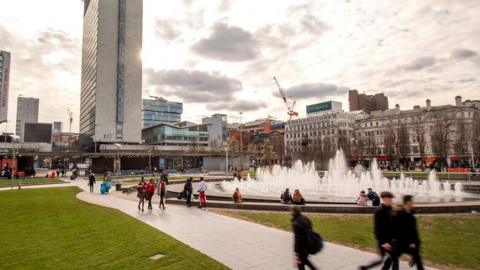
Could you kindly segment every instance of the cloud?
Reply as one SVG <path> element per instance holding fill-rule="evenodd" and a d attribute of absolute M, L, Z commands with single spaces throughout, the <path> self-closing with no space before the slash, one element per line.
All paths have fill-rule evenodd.
<path fill-rule="evenodd" d="M 437 60 L 435 57 L 420 57 L 413 61 L 412 63 L 402 66 L 402 69 L 409 71 L 418 71 L 432 66 L 436 64 Z"/>
<path fill-rule="evenodd" d="M 156 71 L 148 69 L 143 71 L 146 78 L 147 87 L 153 87 L 155 94 L 159 94 L 169 96 L 175 96 L 182 99 L 186 102 L 201 103 L 206 103 L 222 101 L 224 102 L 234 100 L 233 95 L 237 92 L 243 89 L 242 83 L 238 80 L 226 77 L 218 73 L 211 73 L 200 71 L 195 71 L 182 69 L 176 70 L 166 70 Z"/>
<path fill-rule="evenodd" d="M 328 96 L 338 96 L 345 95 L 348 89 L 347 87 L 338 86 L 334 84 L 318 82 L 319 83 L 310 83 L 302 84 L 290 87 L 285 90 L 285 94 L 295 99 L 301 99 L 316 98 Z M 275 96 L 280 96 L 276 91 Z"/>
<path fill-rule="evenodd" d="M 478 54 L 477 52 L 469 49 L 456 49 L 451 52 L 451 58 L 457 59 L 460 60 L 471 58 L 477 56 Z"/>
<path fill-rule="evenodd" d="M 216 111 L 221 110 L 233 111 L 240 112 L 250 112 L 259 110 L 268 106 L 265 102 L 248 100 L 235 100 L 235 101 L 220 103 L 214 103 L 207 105 L 207 109 Z"/>
<path fill-rule="evenodd" d="M 190 48 L 199 55 L 218 60 L 237 62 L 245 61 L 255 59 L 259 53 L 258 42 L 251 33 L 239 27 L 226 25 L 222 23 L 216 23 L 210 36 L 202 39 L 196 43 Z"/>
<path fill-rule="evenodd" d="M 180 36 L 181 35 L 178 22 L 174 21 L 175 20 L 160 19 L 156 19 L 155 24 L 155 35 L 160 38 L 165 39 L 171 40 L 176 38 Z"/>

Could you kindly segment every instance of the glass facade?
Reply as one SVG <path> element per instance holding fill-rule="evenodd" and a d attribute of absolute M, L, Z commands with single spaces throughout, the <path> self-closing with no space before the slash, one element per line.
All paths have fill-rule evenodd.
<path fill-rule="evenodd" d="M 118 34 L 117 71 L 117 78 L 116 117 L 117 124 L 116 129 L 116 139 L 123 139 L 123 132 L 124 110 L 125 74 L 125 25 L 126 15 L 125 17 L 126 9 L 126 0 L 119 0 Z"/>
<path fill-rule="evenodd" d="M 80 127 L 80 133 L 85 134 L 90 136 L 94 134 L 95 128 L 95 108 L 96 102 L 95 93 L 96 87 L 97 65 L 96 61 L 98 40 L 97 34 L 98 28 L 98 0 L 90 0 L 86 5 L 84 17 L 84 21 L 82 55 L 81 96 Z"/>
<path fill-rule="evenodd" d="M 142 135 L 145 142 L 149 144 L 168 145 L 182 146 L 183 145 L 192 145 L 196 144 L 201 145 L 208 145 L 209 138 L 208 125 L 204 124 L 187 126 L 183 127 L 174 125 L 166 124 L 161 124 L 144 130 Z"/>
<path fill-rule="evenodd" d="M 159 98 L 157 99 L 144 99 L 143 102 L 142 114 L 143 124 L 143 128 L 147 128 L 158 125 L 162 123 L 176 123 L 181 121 L 181 115 L 183 111 L 183 104 L 179 102 L 171 102 L 164 99 Z"/>

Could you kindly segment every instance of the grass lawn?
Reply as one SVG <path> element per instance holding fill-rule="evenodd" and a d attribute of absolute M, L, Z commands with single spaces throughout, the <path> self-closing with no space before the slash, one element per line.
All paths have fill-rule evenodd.
<path fill-rule="evenodd" d="M 424 259 L 429 262 L 444 269 L 480 269 L 480 258 L 479 254 L 480 246 L 480 215 L 444 215 L 440 216 L 419 216 L 418 218 L 420 233 L 422 241 L 422 251 Z M 375 242 L 373 234 L 373 225 L 371 216 L 324 215 L 316 214 L 307 214 L 311 219 L 313 223 L 315 231 L 319 232 L 326 240 L 337 243 L 354 247 L 365 250 L 375 251 Z M 286 230 L 291 230 L 290 215 L 286 213 L 252 212 L 239 211 L 220 211 L 220 213 L 243 219 Z"/>
<path fill-rule="evenodd" d="M 78 200 L 75 196 L 80 190 L 73 187 L 57 188 L 4 191 L 0 192 L 0 269 L 7 269 L 227 269 L 225 266 L 163 233 L 139 221 L 116 210 L 90 204 Z M 166 256 L 156 261 L 150 260 L 149 257 L 156 254 L 162 254 Z"/>
<path fill-rule="evenodd" d="M 31 185 L 44 184 L 48 184 L 63 183 L 63 181 L 59 179 L 55 178 L 26 178 L 24 179 L 14 179 L 13 181 L 14 187 L 18 186 L 19 181 L 21 182 L 22 186 Z M 12 179 L 0 179 L 0 188 L 5 187 L 11 187 L 12 183 Z"/>

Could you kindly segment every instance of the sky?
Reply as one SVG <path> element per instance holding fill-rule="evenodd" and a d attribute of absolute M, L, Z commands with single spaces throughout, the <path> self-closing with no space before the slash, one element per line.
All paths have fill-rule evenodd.
<path fill-rule="evenodd" d="M 170 100 L 184 102 L 183 120 L 195 121 L 214 113 L 225 113 L 233 121 L 246 121 L 272 116 L 281 120 L 287 120 L 286 108 L 279 96 L 273 77 L 277 77 L 288 96 L 297 101 L 296 110 L 305 117 L 305 105 L 331 100 L 342 101 L 344 110 L 348 110 L 348 88 L 371 94 L 382 92 L 389 97 L 390 108 L 398 104 L 405 110 L 424 103 L 427 98 L 432 99 L 432 105 L 454 104 L 454 96 L 461 95 L 464 99 L 480 99 L 480 0 L 426 0 L 420 1 L 354 0 L 326 0 L 322 1 L 278 0 L 274 1 L 242 0 L 144 0 L 143 37 L 143 96 L 161 96 Z M 68 130 L 68 108 L 74 112 L 73 131 L 77 131 L 80 100 L 81 51 L 83 4 L 80 0 L 0 0 L 0 49 L 12 52 L 12 58 L 8 131 L 13 131 L 16 111 L 16 96 L 40 97 L 40 122 L 64 121 L 64 129 Z"/>

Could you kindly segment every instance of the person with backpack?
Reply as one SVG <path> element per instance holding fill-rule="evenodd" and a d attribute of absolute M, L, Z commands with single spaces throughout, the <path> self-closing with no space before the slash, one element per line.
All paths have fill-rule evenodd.
<path fill-rule="evenodd" d="M 317 269 L 308 259 L 309 254 L 314 254 L 320 251 L 323 246 L 323 244 L 320 236 L 313 231 L 312 227 L 311 222 L 306 216 L 302 215 L 298 207 L 291 207 L 292 219 L 292 227 L 294 235 L 294 251 L 296 255 L 296 260 L 297 266 L 299 270 L 304 270 L 306 265 L 313 270 Z"/>
<path fill-rule="evenodd" d="M 152 200 L 155 190 L 155 184 L 153 180 L 154 179 L 150 179 L 146 187 L 146 198 L 148 202 L 148 209 L 151 210 L 153 209 L 152 204 Z"/>
<path fill-rule="evenodd" d="M 88 181 L 89 189 L 91 193 L 94 192 L 94 186 L 96 182 L 95 176 L 92 172 L 89 177 L 89 183 Z"/>
<path fill-rule="evenodd" d="M 147 189 L 147 185 L 144 180 L 145 179 L 141 179 L 139 183 L 137 185 L 137 196 L 139 199 L 138 209 L 142 211 L 143 213 L 144 209 L 144 203 L 146 196 Z M 142 206 L 140 209 L 140 205 Z"/>
<path fill-rule="evenodd" d="M 201 176 L 198 190 L 199 196 L 199 208 L 203 208 L 206 207 L 206 195 L 205 193 L 207 189 L 207 184 L 203 177 L 202 178 Z"/>
<path fill-rule="evenodd" d="M 393 219 L 394 227 L 394 237 L 396 241 L 397 247 L 397 256 L 400 257 L 404 253 L 411 255 L 412 259 L 410 263 L 410 266 L 416 265 L 417 270 L 423 270 L 424 268 L 420 254 L 420 240 L 418 232 L 416 218 L 414 215 L 413 195 L 405 195 L 403 198 L 403 205 L 401 210 L 395 215 Z"/>
<path fill-rule="evenodd" d="M 160 200 L 159 207 L 161 210 L 162 206 L 164 211 L 165 210 L 164 199 L 166 192 L 166 181 L 162 180 L 160 180 L 158 184 L 157 190 L 159 197 L 160 195 Z"/>
<path fill-rule="evenodd" d="M 399 270 L 399 261 L 396 253 L 394 240 L 393 227 L 393 212 L 392 207 L 394 195 L 391 192 L 383 191 L 380 196 L 382 200 L 382 204 L 377 210 L 374 215 L 374 231 L 378 246 L 380 259 L 372 262 L 368 265 L 359 267 L 360 270 L 366 270 L 377 266 L 383 263 L 382 270 L 388 270 L 391 266 L 393 270 Z M 386 254 L 389 257 L 384 261 Z"/>

